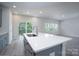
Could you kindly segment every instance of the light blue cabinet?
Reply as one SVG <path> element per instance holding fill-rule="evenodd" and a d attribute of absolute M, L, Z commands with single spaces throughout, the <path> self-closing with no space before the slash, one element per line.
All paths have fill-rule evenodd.
<path fill-rule="evenodd" d="M 7 32 L 6 34 L 0 35 L 0 49 L 1 49 L 5 48 L 8 44 L 9 41 L 8 34 Z"/>

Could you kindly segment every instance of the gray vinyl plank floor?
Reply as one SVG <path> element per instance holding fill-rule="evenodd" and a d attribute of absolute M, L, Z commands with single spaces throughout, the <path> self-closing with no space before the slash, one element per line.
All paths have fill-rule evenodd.
<path fill-rule="evenodd" d="M 24 56 L 24 49 L 23 38 L 24 37 L 20 36 L 20 39 L 14 40 L 12 42 L 9 46 L 6 46 L 8 47 L 4 49 L 1 54 L 3 56 Z"/>

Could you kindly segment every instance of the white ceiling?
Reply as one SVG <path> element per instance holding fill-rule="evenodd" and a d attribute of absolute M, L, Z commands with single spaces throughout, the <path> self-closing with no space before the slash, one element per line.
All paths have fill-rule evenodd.
<path fill-rule="evenodd" d="M 27 11 L 29 11 L 29 15 L 39 17 L 43 17 L 52 18 L 56 19 L 61 20 L 74 17 L 78 17 L 79 15 L 79 2 L 2 2 L 4 3 L 0 3 L 1 4 L 9 8 L 11 8 L 12 12 L 15 13 L 27 15 Z M 12 8 L 12 7 L 15 3 L 16 7 L 17 8 Z M 41 11 L 44 13 L 40 14 L 40 12 Z"/>

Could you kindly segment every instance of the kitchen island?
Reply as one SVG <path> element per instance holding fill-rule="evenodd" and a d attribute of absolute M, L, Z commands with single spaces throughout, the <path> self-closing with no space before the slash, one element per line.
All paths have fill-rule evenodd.
<path fill-rule="evenodd" d="M 72 39 L 73 38 L 64 37 L 50 34 L 44 33 L 38 33 L 38 35 L 36 36 L 28 36 L 25 32 L 24 34 L 24 41 L 25 53 L 27 53 L 27 51 L 32 55 L 44 56 L 48 56 L 54 54 L 56 56 L 61 56 L 62 54 L 62 49 L 63 51 L 62 47 L 63 49 L 63 43 L 68 41 Z M 28 45 L 30 47 L 25 47 Z"/>

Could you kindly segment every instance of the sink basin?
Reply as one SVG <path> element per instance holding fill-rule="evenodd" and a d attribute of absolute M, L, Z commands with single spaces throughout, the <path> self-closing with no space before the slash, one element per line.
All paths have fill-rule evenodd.
<path fill-rule="evenodd" d="M 36 37 L 38 35 L 34 34 L 27 34 L 28 37 Z"/>

